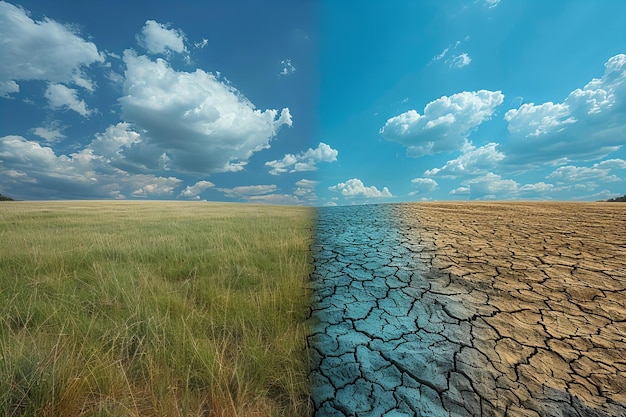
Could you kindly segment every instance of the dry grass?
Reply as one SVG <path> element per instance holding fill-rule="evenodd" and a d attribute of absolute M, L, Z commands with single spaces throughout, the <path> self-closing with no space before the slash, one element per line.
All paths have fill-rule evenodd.
<path fill-rule="evenodd" d="M 311 413 L 307 384 L 306 311 L 309 302 L 306 288 L 310 267 L 309 249 L 315 212 L 308 208 L 205 203 L 137 202 L 13 202 L 0 204 L 0 234 L 3 246 L 0 256 L 0 415 L 14 416 L 303 416 Z"/>

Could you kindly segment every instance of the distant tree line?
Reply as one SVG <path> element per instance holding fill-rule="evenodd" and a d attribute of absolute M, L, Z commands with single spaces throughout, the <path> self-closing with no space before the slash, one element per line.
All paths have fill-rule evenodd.
<path fill-rule="evenodd" d="M 11 198 L 2 194 L 0 194 L 0 201 L 13 201 L 15 200 Z"/>
<path fill-rule="evenodd" d="M 623 196 L 614 198 L 606 200 L 608 202 L 626 202 L 626 195 Z"/>

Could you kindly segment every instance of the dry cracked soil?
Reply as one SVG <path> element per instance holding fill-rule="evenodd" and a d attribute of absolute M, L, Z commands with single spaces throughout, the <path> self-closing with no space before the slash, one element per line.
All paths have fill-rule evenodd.
<path fill-rule="evenodd" d="M 309 341 L 312 354 L 310 381 L 317 416 L 395 416 L 626 416 L 626 205 L 606 203 L 425 203 L 322 208 L 319 213 L 312 282 L 314 290 Z"/>

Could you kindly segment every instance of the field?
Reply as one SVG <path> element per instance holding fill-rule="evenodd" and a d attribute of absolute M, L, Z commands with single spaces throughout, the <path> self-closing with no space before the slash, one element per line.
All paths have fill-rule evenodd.
<path fill-rule="evenodd" d="M 309 304 L 308 281 L 311 265 L 309 248 L 314 224 L 314 212 L 307 208 L 207 203 L 153 202 L 72 202 L 9 202 L 0 204 L 0 402 L 0 414 L 7 416 L 303 416 L 311 413 L 307 380 L 308 365 L 306 316 Z"/>

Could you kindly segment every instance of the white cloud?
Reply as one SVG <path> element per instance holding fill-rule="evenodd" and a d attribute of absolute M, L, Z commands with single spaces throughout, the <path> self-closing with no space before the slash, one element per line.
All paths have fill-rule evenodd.
<path fill-rule="evenodd" d="M 187 53 L 187 49 L 185 45 L 185 35 L 181 30 L 173 29 L 168 29 L 168 25 L 162 24 L 152 20 L 147 20 L 142 30 L 142 34 L 137 36 L 138 43 L 148 51 L 153 54 L 166 54 L 170 52 L 183 53 Z"/>
<path fill-rule="evenodd" d="M 292 64 L 291 59 L 281 60 L 281 64 L 283 67 L 280 73 L 282 75 L 289 75 L 293 74 L 296 70 L 296 69 Z"/>
<path fill-rule="evenodd" d="M 117 88 L 121 88 L 123 86 L 125 79 L 123 75 L 114 71 L 108 71 L 105 75 L 105 77 Z"/>
<path fill-rule="evenodd" d="M 94 140 L 86 147 L 85 151 L 88 152 L 96 158 L 100 159 L 103 163 L 127 170 L 134 166 L 124 161 L 123 152 L 135 144 L 140 143 L 142 139 L 140 134 L 136 132 L 131 128 L 130 124 L 121 122 L 114 126 L 110 126 L 102 133 L 97 134 Z"/>
<path fill-rule="evenodd" d="M 435 168 L 425 171 L 423 175 L 430 176 L 435 176 L 451 178 L 455 178 L 461 175 L 472 175 L 483 174 L 495 168 L 499 162 L 505 158 L 505 155 L 497 150 L 498 143 L 489 143 L 478 148 L 468 144 L 463 149 L 463 154 L 455 159 L 447 161 L 443 167 L 439 168 Z"/>
<path fill-rule="evenodd" d="M 489 8 L 493 8 L 497 7 L 500 2 L 500 0 L 484 0 L 485 4 L 485 6 Z"/>
<path fill-rule="evenodd" d="M 432 62 L 442 60 L 447 54 L 450 49 L 450 46 L 447 47 L 439 54 L 432 58 Z"/>
<path fill-rule="evenodd" d="M 469 199 L 490 199 L 511 198 L 515 196 L 518 190 L 518 184 L 516 181 L 508 179 L 504 179 L 499 175 L 490 172 L 485 175 L 460 182 L 463 186 L 451 191 L 451 194 L 469 194 Z"/>
<path fill-rule="evenodd" d="M 610 160 L 605 160 L 593 165 L 595 168 L 612 169 L 626 169 L 626 161 L 625 161 L 621 159 L 608 159 Z"/>
<path fill-rule="evenodd" d="M 327 188 L 331 191 L 340 192 L 343 197 L 351 198 L 355 197 L 374 198 L 393 197 L 387 187 L 383 187 L 382 191 L 378 190 L 375 186 L 365 186 L 361 180 L 355 178 L 349 180 L 344 183 L 338 183 L 337 185 Z"/>
<path fill-rule="evenodd" d="M 298 197 L 286 194 L 269 194 L 265 195 L 251 196 L 247 198 L 248 201 L 256 203 L 272 204 L 293 205 L 298 205 L 302 203 L 302 202 Z"/>
<path fill-rule="evenodd" d="M 595 164 L 591 167 L 578 167 L 569 165 L 560 167 L 547 176 L 548 178 L 553 179 L 561 183 L 579 183 L 611 182 L 620 181 L 620 178 L 615 175 L 610 175 L 610 166 L 619 166 L 623 169 L 623 165 L 615 162 L 607 162 L 602 167 L 602 163 Z M 624 164 L 624 160 L 609 160 L 612 161 L 620 161 Z"/>
<path fill-rule="evenodd" d="M 36 142 L 27 140 L 20 136 L 15 136 L 11 135 L 0 138 L 0 160 L 2 160 L 4 166 L 9 166 L 25 171 L 33 165 L 39 166 L 42 170 L 48 169 L 52 172 L 62 173 L 61 162 L 56 156 L 51 148 L 43 146 Z"/>
<path fill-rule="evenodd" d="M 526 103 L 522 105 L 517 109 L 512 109 L 506 112 L 504 118 L 509 123 L 508 128 L 512 134 L 526 136 L 536 136 L 546 134 L 555 131 L 563 131 L 568 125 L 576 122 L 576 118 L 570 117 L 571 113 L 568 105 L 563 103 L 555 104 L 551 102 L 547 102 L 537 106 L 533 103 Z"/>
<path fill-rule="evenodd" d="M 255 203 L 276 204 L 286 204 L 295 205 L 302 204 L 302 202 L 297 195 L 280 194 L 274 193 L 278 189 L 276 185 L 252 185 L 250 186 L 242 186 L 231 188 L 217 188 L 217 190 L 222 191 L 228 198 L 240 199 Z"/>
<path fill-rule="evenodd" d="M 316 199 L 316 195 L 314 192 L 315 187 L 320 183 L 317 181 L 303 179 L 296 182 L 295 184 L 297 187 L 295 191 L 294 190 L 294 195 L 303 198 L 310 200 Z"/>
<path fill-rule="evenodd" d="M 48 142 L 53 142 L 62 139 L 66 137 L 62 132 L 63 128 L 59 126 L 59 122 L 53 121 L 55 122 L 51 122 L 46 126 L 42 126 L 32 129 L 32 132 L 36 135 L 44 139 Z"/>
<path fill-rule="evenodd" d="M 197 182 L 191 186 L 187 186 L 185 190 L 184 190 L 178 195 L 181 197 L 193 199 L 199 199 L 199 195 L 206 189 L 214 187 L 213 183 L 209 181 L 202 180 Z"/>
<path fill-rule="evenodd" d="M 93 112 L 88 109 L 86 103 L 82 100 L 78 99 L 78 94 L 77 90 L 69 88 L 64 85 L 49 83 L 45 92 L 45 96 L 48 101 L 50 106 L 54 109 L 61 109 L 66 108 L 74 111 L 84 117 L 88 116 Z"/>
<path fill-rule="evenodd" d="M 194 43 L 194 47 L 198 49 L 202 49 L 206 47 L 208 44 L 208 39 L 204 38 L 203 37 L 202 41 Z"/>
<path fill-rule="evenodd" d="M 451 191 L 450 194 L 455 195 L 465 195 L 472 199 L 552 199 L 564 192 L 569 193 L 591 192 L 597 188 L 597 183 L 588 180 L 596 175 L 601 176 L 601 174 L 591 174 L 585 170 L 581 170 L 577 172 L 581 174 L 578 179 L 584 182 L 579 182 L 573 181 L 569 183 L 560 182 L 558 186 L 541 181 L 522 185 L 511 179 L 504 179 L 499 175 L 493 173 L 489 173 L 483 176 L 466 180 L 461 182 L 461 186 Z M 556 170 L 557 174 L 547 178 L 554 179 L 565 172 Z M 582 197 L 582 199 L 588 199 L 588 197 Z M 576 198 L 571 196 L 568 198 Z"/>
<path fill-rule="evenodd" d="M 458 39 L 454 45 L 449 45 L 439 54 L 435 56 L 431 59 L 431 63 L 444 60 L 442 61 L 451 68 L 455 68 L 459 69 L 464 67 L 470 64 L 472 60 L 468 53 L 465 52 L 457 53 L 454 52 L 460 47 L 463 42 Z M 469 36 L 466 36 L 464 40 L 465 41 L 469 40 Z"/>
<path fill-rule="evenodd" d="M 409 195 L 427 193 L 433 191 L 438 188 L 438 183 L 434 180 L 430 178 L 415 178 L 411 181 L 413 185 L 414 183 L 415 191 Z"/>
<path fill-rule="evenodd" d="M 470 189 L 469 187 L 461 186 L 463 187 L 459 187 L 450 191 L 449 194 L 456 195 L 469 195 L 470 193 Z"/>
<path fill-rule="evenodd" d="M 310 180 L 306 179 L 303 179 L 298 181 L 294 184 L 297 185 L 298 187 L 307 188 L 313 188 L 319 184 L 319 181 Z"/>
<path fill-rule="evenodd" d="M 19 86 L 15 81 L 11 80 L 4 80 L 0 79 L 0 97 L 9 98 L 12 93 L 16 93 L 19 92 Z M 2 76 L 1 72 L 0 76 Z M 1 63 L 0 66 L 2 65 Z"/>
<path fill-rule="evenodd" d="M 250 186 L 242 186 L 231 188 L 218 188 L 216 189 L 224 193 L 227 197 L 236 198 L 245 198 L 249 199 L 251 197 L 269 194 L 277 190 L 277 185 L 252 185 Z"/>
<path fill-rule="evenodd" d="M 552 191 L 554 188 L 554 184 L 549 184 L 542 182 L 531 184 L 526 184 L 518 189 L 521 195 L 530 194 L 535 195 L 540 194 Z"/>
<path fill-rule="evenodd" d="M 506 162 L 511 164 L 530 165 L 549 162 L 600 159 L 623 146 L 626 135 L 626 55 L 621 54 L 612 57 L 606 62 L 604 75 L 599 79 L 593 79 L 582 88 L 572 91 L 562 103 L 547 102 L 542 104 L 527 103 L 506 112 L 505 119 L 508 123 L 510 135 L 504 150 L 507 155 Z"/>
<path fill-rule="evenodd" d="M 462 92 L 449 96 L 444 96 L 427 104 L 422 115 L 413 110 L 401 114 L 388 120 L 380 132 L 386 140 L 399 143 L 407 147 L 407 155 L 413 157 L 457 150 L 463 146 L 470 132 L 492 116 L 496 108 L 503 102 L 504 96 L 500 91 L 493 91 L 482 90 L 475 92 Z"/>
<path fill-rule="evenodd" d="M 612 192 L 606 189 L 599 192 L 595 193 L 591 195 L 586 195 L 573 197 L 573 200 L 583 200 L 592 201 L 605 200 L 621 196 L 623 194 Z"/>
<path fill-rule="evenodd" d="M 462 181 L 459 187 L 450 191 L 449 194 L 456 195 L 467 196 L 471 199 L 517 199 L 521 198 L 526 199 L 551 199 L 550 194 L 562 190 L 552 184 L 543 182 L 532 183 L 521 185 L 516 180 L 502 178 L 500 175 L 489 172 L 487 174 Z"/>
<path fill-rule="evenodd" d="M 451 68 L 462 68 L 470 64 L 472 60 L 470 56 L 466 53 L 464 52 L 460 54 L 452 57 L 451 57 L 448 63 Z"/>
<path fill-rule="evenodd" d="M 106 162 L 105 158 L 93 152 L 96 146 L 68 155 L 57 155 L 51 148 L 18 136 L 0 137 L 0 176 L 5 178 L 3 185 L 7 194 L 19 197 L 27 187 L 29 191 L 29 198 L 55 199 L 78 198 L 124 198 L 128 196 L 145 197 L 171 196 L 182 181 L 174 177 L 164 177 L 147 174 L 133 174 L 112 166 Z M 100 138 L 108 136 L 112 133 L 104 133 Z M 117 129 L 112 126 L 107 132 Z"/>
<path fill-rule="evenodd" d="M 182 180 L 172 177 L 165 178 L 163 177 L 154 177 L 147 183 L 138 188 L 130 194 L 134 197 L 150 197 L 168 195 L 172 194 L 182 181 Z"/>
<path fill-rule="evenodd" d="M 145 56 L 137 56 L 133 51 L 127 50 L 124 55 L 126 65 L 124 95 L 120 100 L 124 119 L 135 124 L 138 129 L 145 131 L 145 140 L 125 152 L 127 158 L 147 169 L 158 169 L 159 159 L 165 152 L 169 159 L 170 168 L 183 172 L 204 175 L 212 173 L 242 170 L 253 153 L 270 147 L 269 143 L 282 125 L 292 126 L 291 116 L 288 108 L 283 108 L 279 115 L 277 110 L 259 110 L 237 90 L 214 75 L 199 69 L 192 73 L 174 71 L 164 59 L 152 60 Z"/>
<path fill-rule="evenodd" d="M 317 163 L 322 162 L 335 162 L 339 152 L 328 145 L 322 142 L 321 141 L 315 149 L 310 148 L 306 151 L 296 155 L 290 154 L 286 154 L 282 160 L 275 160 L 264 163 L 265 165 L 271 167 L 270 174 L 277 175 L 287 172 L 293 173 L 294 172 L 313 171 L 317 170 Z"/>
<path fill-rule="evenodd" d="M 104 62 L 104 55 L 100 53 L 92 42 L 88 42 L 81 38 L 75 27 L 63 25 L 49 18 L 45 18 L 41 21 L 35 21 L 30 18 L 27 11 L 4 1 L 0 1 L 0 55 L 0 96 L 7 97 L 11 94 L 20 91 L 17 81 L 36 80 L 77 85 L 93 91 L 93 84 L 82 71 L 92 63 Z"/>

